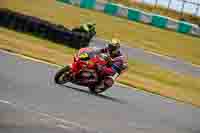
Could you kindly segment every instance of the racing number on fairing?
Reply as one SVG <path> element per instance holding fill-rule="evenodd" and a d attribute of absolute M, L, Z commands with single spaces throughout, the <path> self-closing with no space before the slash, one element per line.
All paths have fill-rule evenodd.
<path fill-rule="evenodd" d="M 86 53 L 81 53 L 79 56 L 80 59 L 84 60 L 89 58 L 89 55 Z"/>

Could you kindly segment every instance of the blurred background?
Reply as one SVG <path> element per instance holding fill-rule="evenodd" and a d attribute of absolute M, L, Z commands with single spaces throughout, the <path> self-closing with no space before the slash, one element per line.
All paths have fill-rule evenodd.
<path fill-rule="evenodd" d="M 167 16 L 172 18 L 186 21 L 200 25 L 200 0 L 108 0 L 108 1 L 120 3 L 127 6 L 141 9 L 142 10 L 149 12 L 151 12 L 162 15 Z"/>

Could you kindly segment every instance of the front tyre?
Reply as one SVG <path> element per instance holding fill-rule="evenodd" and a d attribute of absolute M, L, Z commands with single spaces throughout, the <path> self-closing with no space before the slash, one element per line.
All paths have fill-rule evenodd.
<path fill-rule="evenodd" d="M 71 69 L 69 65 L 66 66 L 58 71 L 55 76 L 54 79 L 55 83 L 60 84 L 64 84 L 68 82 L 69 82 L 69 81 L 71 77 L 70 74 L 71 76 L 70 72 L 70 68 Z"/>

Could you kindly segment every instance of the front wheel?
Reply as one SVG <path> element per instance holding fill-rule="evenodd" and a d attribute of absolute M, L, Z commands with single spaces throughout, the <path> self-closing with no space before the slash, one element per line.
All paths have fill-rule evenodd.
<path fill-rule="evenodd" d="M 70 79 L 71 78 L 70 73 L 70 66 L 68 65 L 66 66 L 57 72 L 54 78 L 55 83 L 59 84 L 63 84 L 67 83 Z"/>

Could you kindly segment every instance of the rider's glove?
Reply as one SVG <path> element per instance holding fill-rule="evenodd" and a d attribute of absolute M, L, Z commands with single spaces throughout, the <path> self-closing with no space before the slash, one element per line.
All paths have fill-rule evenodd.
<path fill-rule="evenodd" d="M 113 63 L 112 58 L 110 56 L 107 61 L 108 61 L 107 66 L 111 66 Z"/>

